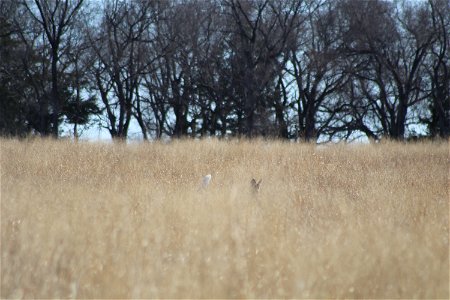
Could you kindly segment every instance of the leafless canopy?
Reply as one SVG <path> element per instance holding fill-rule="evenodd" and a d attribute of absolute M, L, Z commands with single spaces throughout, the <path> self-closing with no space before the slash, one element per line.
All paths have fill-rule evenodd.
<path fill-rule="evenodd" d="M 349 0 L 224 0 L 173 0 L 169 1 L 119 0 L 25 0 L 21 1 L 0 1 L 0 133 L 4 135 L 67 135 L 70 129 L 76 138 L 86 128 L 95 124 L 108 130 L 113 139 L 123 139 L 138 136 L 148 140 L 169 137 L 239 136 L 250 137 L 262 136 L 309 141 L 348 140 L 363 136 L 376 140 L 384 137 L 404 139 L 416 136 L 448 137 L 450 133 L 450 3 L 444 0 L 415 1 Z"/>

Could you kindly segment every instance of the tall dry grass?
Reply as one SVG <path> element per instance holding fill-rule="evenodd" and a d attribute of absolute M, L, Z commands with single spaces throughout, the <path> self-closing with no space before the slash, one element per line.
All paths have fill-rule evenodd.
<path fill-rule="evenodd" d="M 276 142 L 229 142 L 212 140 L 132 145 L 36 141 L 1 140 L 1 298 L 314 298 L 449 298 L 449 237 L 449 150 L 448 143 L 400 144 L 317 146 Z M 263 178 L 260 192 L 256 198 L 250 190 L 251 177 Z M 212 182 L 206 190 L 198 191 L 201 175 L 213 174 Z"/>

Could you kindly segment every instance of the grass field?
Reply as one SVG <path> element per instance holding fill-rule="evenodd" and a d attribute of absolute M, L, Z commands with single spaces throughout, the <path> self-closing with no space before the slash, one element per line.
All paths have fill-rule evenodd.
<path fill-rule="evenodd" d="M 449 142 L 406 144 L 388 142 L 374 145 L 345 145 L 323 146 L 261 141 L 247 142 L 206 140 L 143 144 L 138 145 L 81 143 L 35 139 L 29 141 L 1 140 L 1 298 L 331 298 L 449 298 Z M 212 173 L 211 183 L 206 190 L 198 190 L 201 176 Z M 263 179 L 260 192 L 254 196 L 250 187 L 251 178 Z"/>

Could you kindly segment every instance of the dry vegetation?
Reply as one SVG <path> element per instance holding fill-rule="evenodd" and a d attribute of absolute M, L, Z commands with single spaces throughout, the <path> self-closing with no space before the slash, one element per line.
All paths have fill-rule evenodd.
<path fill-rule="evenodd" d="M 1 298 L 21 297 L 132 298 L 276 298 L 284 297 L 305 298 L 341 297 L 354 298 L 449 298 L 449 253 L 448 242 L 449 206 L 448 183 L 449 151 L 447 142 L 405 145 L 393 143 L 359 146 L 342 145 L 321 147 L 277 142 L 251 142 L 187 141 L 133 145 L 80 143 L 35 140 L 29 141 L 1 140 Z M 259 195 L 255 198 L 250 191 L 251 177 L 263 178 Z M 198 191 L 201 176 L 212 172 L 212 183 L 206 190 Z"/>

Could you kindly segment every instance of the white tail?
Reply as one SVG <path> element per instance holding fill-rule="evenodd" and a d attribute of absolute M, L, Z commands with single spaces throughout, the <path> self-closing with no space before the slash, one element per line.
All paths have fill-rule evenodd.
<path fill-rule="evenodd" d="M 210 184 L 212 176 L 211 174 L 208 174 L 202 178 L 201 184 L 199 189 L 204 189 Z"/>

